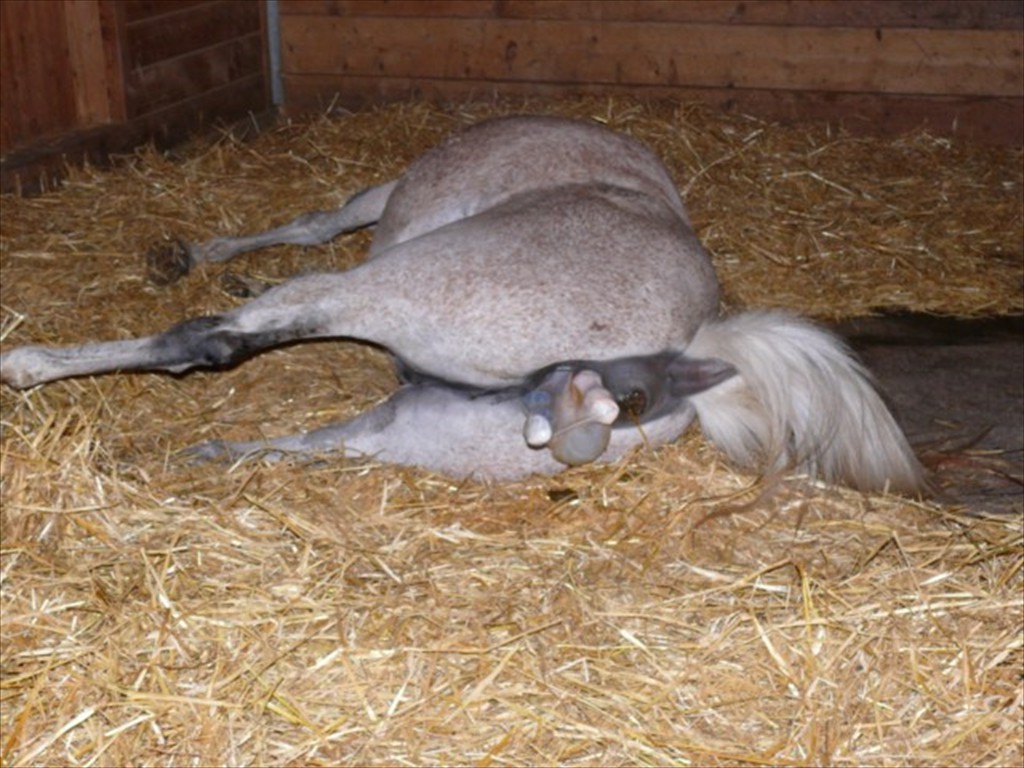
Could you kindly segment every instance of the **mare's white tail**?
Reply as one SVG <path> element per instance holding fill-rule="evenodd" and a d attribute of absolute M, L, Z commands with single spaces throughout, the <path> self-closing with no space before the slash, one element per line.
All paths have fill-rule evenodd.
<path fill-rule="evenodd" d="M 686 352 L 693 357 L 715 357 L 734 365 L 740 375 L 691 398 L 706 436 L 738 465 L 766 467 L 768 472 L 796 468 L 831 482 L 840 482 L 862 490 L 889 490 L 906 493 L 918 492 L 924 487 L 923 471 L 904 435 L 875 388 L 870 374 L 852 355 L 843 342 L 825 330 L 783 311 L 756 311 L 704 323 Z"/>

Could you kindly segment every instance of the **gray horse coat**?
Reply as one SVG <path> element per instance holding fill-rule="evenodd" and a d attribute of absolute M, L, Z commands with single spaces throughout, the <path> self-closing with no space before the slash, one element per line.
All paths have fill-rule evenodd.
<path fill-rule="evenodd" d="M 24 388 L 61 378 L 118 370 L 182 370 L 232 364 L 268 346 L 304 339 L 345 336 L 382 345 L 393 352 L 410 381 L 385 403 L 355 419 L 302 435 L 255 443 L 212 443 L 194 449 L 202 457 L 335 451 L 439 470 L 458 476 L 513 478 L 595 460 L 612 461 L 637 446 L 674 440 L 696 415 L 708 437 L 739 463 L 773 470 L 793 468 L 866 489 L 918 490 L 922 484 L 920 466 L 865 372 L 835 337 L 787 313 L 763 312 L 719 318 L 718 284 L 709 258 L 693 231 L 673 181 L 657 157 L 636 141 L 595 124 L 543 117 L 515 117 L 484 122 L 458 133 L 414 162 L 401 178 L 359 193 L 339 210 L 309 214 L 269 232 L 241 238 L 221 238 L 189 248 L 192 263 L 225 260 L 238 253 L 274 243 L 315 244 L 360 227 L 376 224 L 369 260 L 346 272 L 298 277 L 227 313 L 192 320 L 150 337 L 65 348 L 21 347 L 0 355 L 0 378 L 11 387 Z"/>

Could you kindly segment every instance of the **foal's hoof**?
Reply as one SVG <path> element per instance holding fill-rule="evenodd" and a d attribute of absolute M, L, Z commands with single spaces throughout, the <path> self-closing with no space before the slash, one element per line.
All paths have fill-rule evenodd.
<path fill-rule="evenodd" d="M 528 416 L 523 430 L 526 442 L 532 449 L 547 446 L 556 460 L 571 466 L 576 466 L 597 460 L 607 448 L 611 434 L 611 427 L 618 417 L 620 409 L 610 391 L 605 388 L 600 374 L 588 369 L 574 371 L 566 367 L 550 372 L 538 387 L 525 393 L 521 400 Z"/>
<path fill-rule="evenodd" d="M 163 286 L 173 284 L 189 273 L 194 262 L 187 246 L 180 240 L 175 240 L 154 245 L 145 253 L 145 260 L 148 278 L 154 285 Z"/>
<path fill-rule="evenodd" d="M 555 434 L 549 445 L 550 450 L 555 459 L 569 466 L 579 466 L 596 461 L 606 451 L 611 435 L 611 426 L 598 422 L 592 421 L 572 425 Z"/>

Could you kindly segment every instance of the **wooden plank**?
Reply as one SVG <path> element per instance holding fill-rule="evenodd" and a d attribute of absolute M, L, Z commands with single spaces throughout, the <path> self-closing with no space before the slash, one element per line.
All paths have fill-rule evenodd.
<path fill-rule="evenodd" d="M 279 0 L 279 15 L 312 15 L 350 17 L 370 17 L 374 16 L 393 17 L 495 17 L 500 0 Z"/>
<path fill-rule="evenodd" d="M 128 115 L 132 119 L 169 106 L 261 73 L 263 60 L 263 38 L 259 33 L 250 35 L 129 72 L 126 79 Z"/>
<path fill-rule="evenodd" d="M 117 0 L 118 4 L 122 6 L 125 22 L 132 23 L 137 21 L 148 20 L 169 14 L 182 13 L 192 13 L 197 6 L 210 4 L 211 0 Z M 251 2 L 254 0 L 241 0 L 245 2 Z"/>
<path fill-rule="evenodd" d="M 65 17 L 73 92 L 75 100 L 78 125 L 82 127 L 111 121 L 113 114 L 109 91 L 109 72 L 101 26 L 102 17 L 100 0 L 65 0 Z"/>
<path fill-rule="evenodd" d="M 893 27 L 921 27 L 935 29 L 1020 29 L 1024 21 L 1024 4 L 1019 0 L 875 0 L 868 2 L 862 0 L 731 0 L 281 0 L 280 15 L 316 15 L 350 17 L 489 17 L 530 20 L 622 21 L 651 22 L 888 28 Z"/>
<path fill-rule="evenodd" d="M 203 4 L 190 9 L 187 13 L 169 14 L 126 25 L 125 55 L 128 69 L 140 68 L 232 39 L 260 32 L 261 3 L 222 1 Z"/>
<path fill-rule="evenodd" d="M 920 27 L 936 29 L 1020 29 L 1024 21 L 1024 4 L 1018 0 L 913 0 L 871 0 L 792 0 L 788 2 L 768 0 L 498 0 L 497 15 L 506 18 L 541 20 L 545 19 L 654 22 L 889 28 L 894 27 Z"/>
<path fill-rule="evenodd" d="M 0 97 L 2 104 L 0 111 L 0 152 L 5 153 L 38 136 L 71 129 L 78 123 L 67 50 L 67 31 L 63 3 L 42 3 L 31 0 L 6 0 L 0 3 Z"/>
<path fill-rule="evenodd" d="M 574 84 L 704 87 L 882 93 L 1018 96 L 1022 91 L 1021 34 L 1015 31 L 956 31 L 905 29 L 890 30 L 635 23 L 421 18 L 414 24 L 395 24 L 389 19 L 288 16 L 281 18 L 283 69 L 288 74 L 304 73 L 547 82 Z"/>
<path fill-rule="evenodd" d="M 164 149 L 180 143 L 192 136 L 205 132 L 215 125 L 228 125 L 243 118 L 249 122 L 256 104 L 260 104 L 266 89 L 261 76 L 251 76 L 243 82 L 234 84 L 229 88 L 210 92 L 131 122 L 109 124 L 79 131 L 64 132 L 58 136 L 40 140 L 18 151 L 5 154 L 0 161 L 0 189 L 3 193 L 32 194 L 56 187 L 66 164 L 79 164 L 85 159 L 96 165 L 108 164 L 112 155 L 125 153 L 152 139 L 157 147 Z"/>
<path fill-rule="evenodd" d="M 4 0 L 0 4 L 3 47 L 0 70 L 3 81 L 3 156 L 0 160 L 0 184 L 4 191 L 42 189 L 60 175 L 64 165 L 88 158 L 95 163 L 150 140 L 166 148 L 216 123 L 230 122 L 267 109 L 269 100 L 263 63 L 265 33 L 262 2 L 151 2 L 130 4 L 134 36 L 128 35 L 125 4 L 118 0 L 66 0 L 59 2 Z M 125 120 L 125 85 L 122 40 L 130 36 L 136 48 L 135 64 L 153 59 L 147 66 L 136 66 L 127 77 L 133 90 L 132 119 Z M 101 119 L 118 121 L 82 130 L 75 114 L 87 117 L 89 123 Z M 71 71 L 72 59 L 81 89 L 76 109 Z M 58 122 L 43 123 L 33 116 L 66 117 Z M 66 110 L 58 110 L 57 96 L 67 100 Z M 63 81 L 55 67 L 63 66 Z"/>
<path fill-rule="evenodd" d="M 104 32 L 104 52 L 106 60 L 108 97 L 111 120 L 120 122 L 127 118 L 127 101 L 125 85 L 125 75 L 126 71 L 124 46 L 125 34 L 124 4 L 118 0 L 101 0 L 100 10 L 101 16 L 101 27 Z"/>
<path fill-rule="evenodd" d="M 265 79 L 262 74 L 253 74 L 219 89 L 212 90 L 166 108 L 148 114 L 130 123 L 132 131 L 138 135 L 153 138 L 159 146 L 170 147 L 215 125 L 228 123 L 245 117 L 252 112 L 258 112 L 267 107 Z"/>
<path fill-rule="evenodd" d="M 1020 146 L 1024 141 L 1024 98 L 905 97 L 868 94 L 829 94 L 817 92 L 781 92 L 739 89 L 703 89 L 655 86 L 651 87 L 580 85 L 524 83 L 499 83 L 477 80 L 448 80 L 424 78 L 382 78 L 327 75 L 291 75 L 284 78 L 288 114 L 297 115 L 307 111 L 322 112 L 331 105 L 348 109 L 366 108 L 384 102 L 410 99 L 455 102 L 504 98 L 561 98 L 590 94 L 634 96 L 656 100 L 707 102 L 726 110 L 734 110 L 785 123 L 817 121 L 841 124 L 856 135 L 896 135 L 924 127 L 937 135 L 993 144 Z"/>

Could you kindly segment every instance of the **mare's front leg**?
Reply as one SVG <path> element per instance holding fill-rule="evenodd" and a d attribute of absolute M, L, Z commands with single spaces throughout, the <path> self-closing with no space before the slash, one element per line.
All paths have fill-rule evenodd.
<path fill-rule="evenodd" d="M 329 241 L 340 234 L 353 231 L 375 223 L 380 219 L 397 181 L 393 181 L 357 192 L 339 209 L 306 213 L 281 226 L 256 234 L 234 237 L 218 237 L 203 243 L 185 245 L 189 260 L 186 270 L 204 262 L 220 262 L 228 260 L 239 254 L 278 244 L 309 245 L 318 245 Z"/>
<path fill-rule="evenodd" d="M 210 441 L 187 450 L 195 459 L 241 459 L 253 455 L 275 460 L 288 456 L 304 458 L 331 453 L 439 471 L 452 476 L 510 480 L 533 474 L 554 474 L 569 465 L 616 460 L 637 445 L 676 439 L 693 417 L 693 409 L 686 401 L 686 396 L 718 384 L 736 373 L 731 367 L 716 360 L 691 360 L 680 354 L 666 354 L 645 358 L 630 358 L 608 361 L 559 365 L 530 377 L 526 387 L 482 393 L 426 380 L 404 386 L 384 403 L 353 419 L 300 434 L 265 440 L 241 442 Z"/>
<path fill-rule="evenodd" d="M 240 458 L 254 453 L 275 460 L 286 454 L 302 456 L 338 451 L 347 456 L 375 456 L 390 462 L 446 471 L 454 475 L 518 476 L 534 472 L 552 472 L 565 465 L 576 466 L 598 460 L 606 450 L 619 409 L 595 372 L 555 369 L 537 387 L 518 397 L 516 390 L 478 393 L 433 382 L 406 385 L 381 405 L 349 421 L 330 425 L 305 433 L 263 441 L 232 442 L 214 441 L 191 448 L 190 453 L 199 459 Z"/>
<path fill-rule="evenodd" d="M 305 458 L 328 454 L 360 459 L 368 459 L 440 472 L 458 478 L 474 476 L 480 479 L 510 480 L 533 474 L 551 474 L 565 468 L 547 451 L 528 448 L 522 437 L 524 410 L 519 398 L 503 393 L 476 395 L 460 389 L 434 384 L 405 385 L 383 403 L 351 420 L 333 424 L 304 433 L 265 440 L 242 442 L 213 441 L 195 446 L 187 451 L 192 457 L 200 460 L 260 457 L 275 460 L 289 456 Z"/>

